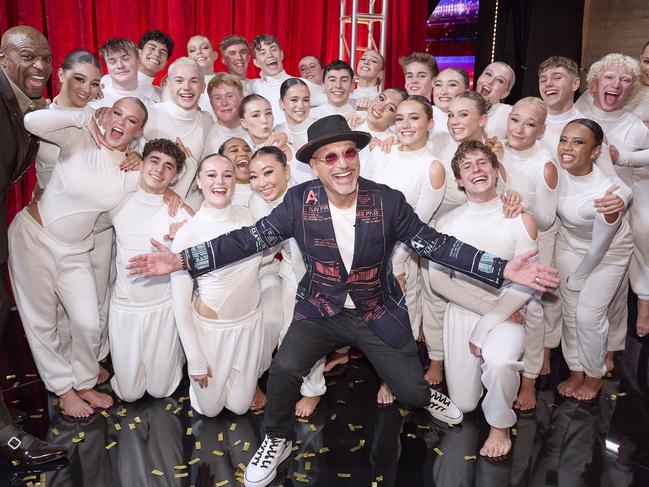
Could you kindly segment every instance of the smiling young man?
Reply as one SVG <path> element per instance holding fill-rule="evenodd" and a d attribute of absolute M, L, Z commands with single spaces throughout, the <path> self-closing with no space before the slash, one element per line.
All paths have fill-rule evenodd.
<path fill-rule="evenodd" d="M 350 103 L 349 99 L 352 92 L 354 76 L 353 70 L 349 64 L 341 60 L 335 60 L 328 64 L 323 71 L 323 89 L 327 99 L 326 103 L 311 110 L 310 116 L 317 120 L 329 115 L 338 114 L 346 116 L 356 111 Z"/>
<path fill-rule="evenodd" d="M 6 193 L 9 186 L 21 179 L 32 162 L 38 148 L 38 140 L 28 134 L 23 125 L 23 114 L 32 110 L 46 107 L 43 90 L 52 70 L 51 50 L 48 42 L 41 32 L 29 26 L 17 26 L 6 30 L 2 36 L 0 44 L 0 147 L 0 196 L 0 263 L 3 267 L 7 259 L 7 231 L 5 222 L 6 206 Z M 67 451 L 64 447 L 50 445 L 19 429 L 14 425 L 12 414 L 6 407 L 0 393 L 0 459 L 18 460 L 26 464 L 44 463 L 64 456 Z M 2 338 L 9 316 L 11 301 L 4 276 L 0 280 L 0 341 Z"/>
<path fill-rule="evenodd" d="M 487 391 L 482 404 L 485 417 L 491 428 L 489 436 L 480 451 L 481 456 L 500 457 L 506 455 L 512 447 L 508 429 L 516 423 L 516 415 L 512 409 L 520 383 L 519 371 L 524 367 L 521 359 L 525 345 L 525 331 L 519 320 L 511 319 L 533 295 L 533 289 L 520 286 L 506 286 L 499 291 L 481 286 L 461 275 L 450 276 L 448 270 L 434 264 L 429 266 L 431 281 L 434 290 L 450 300 L 444 315 L 444 357 L 446 381 L 450 397 L 465 414 L 476 409 L 483 392 L 483 385 Z M 472 244 L 481 246 L 493 255 L 508 259 L 536 248 L 537 228 L 532 214 L 524 213 L 515 218 L 505 218 L 503 204 L 496 192 L 499 164 L 495 154 L 479 141 L 466 141 L 461 143 L 452 161 L 453 172 L 460 188 L 466 193 L 468 202 L 443 216 L 437 221 L 436 228 Z M 487 309 L 474 312 L 472 307 L 465 306 L 464 302 L 469 296 Z"/>
<path fill-rule="evenodd" d="M 138 45 L 139 58 L 138 81 L 138 85 L 145 93 L 150 98 L 157 101 L 160 99 L 160 88 L 152 84 L 157 74 L 166 67 L 168 59 L 172 54 L 174 43 L 172 39 L 169 35 L 158 30 L 154 29 L 144 33 L 140 39 Z"/>
<path fill-rule="evenodd" d="M 351 130 L 343 116 L 333 115 L 314 122 L 308 130 L 309 141 L 296 154 L 297 159 L 311 166 L 319 178 L 290 188 L 282 203 L 257 223 L 175 254 L 158 242 L 153 243 L 160 252 L 140 255 L 132 259 L 128 266 L 133 273 L 154 276 L 185 269 L 194 277 L 274 246 L 293 236 L 309 266 L 298 290 L 293 321 L 300 324 L 290 327 L 271 366 L 265 417 L 266 438 L 246 469 L 245 484 L 249 487 L 264 487 L 274 479 L 279 464 L 291 455 L 295 403 L 299 398 L 302 379 L 319 359 L 338 347 L 354 344 L 363 351 L 397 398 L 406 406 L 426 408 L 432 416 L 445 422 L 460 423 L 463 415 L 446 396 L 430 389 L 424 379 L 401 290 L 388 265 L 394 247 L 399 240 L 423 257 L 437 261 L 497 288 L 506 278 L 543 290 L 558 283 L 552 269 L 527 262 L 529 253 L 507 262 L 435 231 L 419 220 L 400 192 L 359 177 L 360 164 L 357 152 L 370 142 L 370 134 Z"/>
<path fill-rule="evenodd" d="M 253 62 L 256 67 L 260 69 L 260 78 L 252 81 L 249 86 L 251 93 L 257 94 L 262 96 L 268 100 L 272 108 L 275 125 L 286 122 L 285 115 L 279 104 L 281 83 L 290 77 L 285 71 L 283 67 L 283 52 L 276 37 L 268 34 L 260 34 L 253 39 L 252 46 Z"/>
<path fill-rule="evenodd" d="M 439 72 L 439 68 L 436 59 L 428 53 L 414 52 L 412 54 L 399 58 L 399 63 L 402 67 L 405 81 L 404 88 L 409 95 L 419 95 L 424 96 L 427 100 L 432 100 L 432 94 L 434 82 Z"/>
<path fill-rule="evenodd" d="M 167 139 L 153 139 L 144 146 L 138 191 L 127 196 L 107 214 L 115 230 L 117 275 L 114 291 L 110 302 L 109 323 L 110 348 L 114 373 L 111 383 L 113 391 L 124 401 L 132 402 L 142 397 L 145 393 L 158 398 L 169 396 L 177 387 L 182 377 L 183 356 L 173 313 L 170 280 L 168 276 L 151 281 L 139 279 L 127 274 L 125 266 L 130 257 L 150 249 L 150 238 L 153 234 L 156 239 L 169 240 L 172 225 L 189 220 L 193 214 L 189 208 L 180 209 L 174 217 L 170 216 L 168 206 L 162 199 L 168 187 L 176 182 L 185 162 L 185 155 L 178 145 Z"/>
<path fill-rule="evenodd" d="M 197 210 L 203 200 L 200 192 L 191 188 L 196 174 L 198 162 L 202 156 L 208 133 L 212 125 L 212 119 L 207 113 L 198 109 L 200 97 L 204 90 L 204 80 L 201 68 L 195 61 L 185 57 L 173 61 L 168 70 L 168 87 L 169 99 L 150 107 L 149 122 L 145 128 L 144 137 L 148 140 L 160 138 L 165 138 L 176 141 L 180 140 L 185 147 L 189 150 L 192 156 L 185 161 L 185 170 L 174 185 L 172 189 L 193 208 Z"/>
<path fill-rule="evenodd" d="M 239 35 L 233 34 L 224 37 L 219 44 L 219 51 L 221 55 L 221 61 L 226 68 L 228 73 L 240 79 L 243 84 L 244 96 L 250 93 L 248 85 L 252 82 L 247 76 L 248 69 L 250 62 L 250 47 L 245 37 Z"/>
<path fill-rule="evenodd" d="M 327 99 L 324 93 L 323 84 L 323 69 L 320 59 L 312 55 L 308 55 L 299 60 L 298 67 L 300 77 L 304 80 L 308 87 L 310 92 L 310 98 L 311 108 L 316 107 L 326 103 Z"/>

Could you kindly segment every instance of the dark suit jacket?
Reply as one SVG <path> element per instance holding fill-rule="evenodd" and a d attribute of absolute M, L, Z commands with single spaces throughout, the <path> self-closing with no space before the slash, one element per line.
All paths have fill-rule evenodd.
<path fill-rule="evenodd" d="M 38 148 L 38 139 L 27 132 L 23 124 L 23 116 L 10 84 L 2 70 L 0 70 L 0 198 L 0 265 L 7 260 L 6 196 L 8 188 L 23 176 L 34 159 Z"/>
<path fill-rule="evenodd" d="M 402 242 L 422 256 L 496 287 L 502 284 L 505 261 L 461 242 L 453 237 L 441 234 L 420 221 L 400 191 L 360 178 L 356 214 L 355 246 L 351 271 L 347 273 L 337 246 L 325 188 L 319 180 L 310 181 L 289 189 L 282 204 L 252 226 L 242 228 L 186 250 L 191 275 L 195 277 L 276 245 L 281 241 L 293 237 L 297 241 L 306 264 L 306 274 L 299 285 L 293 321 L 332 316 L 341 312 L 348 292 L 363 319 L 383 341 L 394 347 L 402 347 L 412 334 L 404 297 L 391 269 L 391 255 L 396 242 Z"/>

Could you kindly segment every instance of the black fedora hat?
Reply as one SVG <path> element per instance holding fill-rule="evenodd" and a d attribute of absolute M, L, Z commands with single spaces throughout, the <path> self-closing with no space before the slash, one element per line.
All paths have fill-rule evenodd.
<path fill-rule="evenodd" d="M 337 114 L 324 117 L 316 121 L 307 130 L 308 142 L 299 149 L 296 154 L 296 158 L 300 161 L 308 164 L 316 151 L 320 148 L 328 144 L 343 141 L 354 141 L 359 150 L 367 146 L 371 139 L 371 135 L 366 132 L 351 130 L 346 120 L 343 116 Z"/>

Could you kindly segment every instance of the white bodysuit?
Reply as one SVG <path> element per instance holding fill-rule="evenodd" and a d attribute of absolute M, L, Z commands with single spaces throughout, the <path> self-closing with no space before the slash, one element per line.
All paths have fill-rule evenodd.
<path fill-rule="evenodd" d="M 164 203 L 162 194 L 150 194 L 140 188 L 109 213 L 116 235 L 116 259 L 117 277 L 110 305 L 109 324 L 110 347 L 114 375 L 111 381 L 112 388 L 121 399 L 131 402 L 140 398 L 147 392 L 154 397 L 165 397 L 171 395 L 182 379 L 182 369 L 184 358 L 173 315 L 170 276 L 146 278 L 129 274 L 126 266 L 130 258 L 140 254 L 154 251 L 150 242 L 151 238 L 167 243 L 164 238 L 172 223 L 188 221 L 192 218 L 183 208 L 174 217 L 170 216 L 168 206 Z"/>
<path fill-rule="evenodd" d="M 525 305 L 533 291 L 529 288 L 511 284 L 496 291 L 461 275 L 453 273 L 437 264 L 431 264 L 431 282 L 436 292 L 445 293 L 451 301 L 447 306 L 444 318 L 444 353 L 446 380 L 450 397 L 465 413 L 476 408 L 483 391 L 483 384 L 487 391 L 482 406 L 487 421 L 492 427 L 507 428 L 516 423 L 516 416 L 512 408 L 520 384 L 519 371 L 524 367 L 520 360 L 524 347 L 525 332 L 523 326 L 507 321 L 507 317 Z M 476 245 L 497 256 L 508 259 L 537 247 L 536 241 L 531 238 L 521 217 L 506 219 L 503 215 L 502 201 L 497 197 L 486 203 L 467 203 L 437 220 L 437 229 L 472 245 Z M 489 314 L 481 316 L 455 303 L 463 303 L 465 293 L 476 296 L 480 302 L 492 304 L 492 313 L 500 314 L 500 318 L 489 321 Z M 437 273 L 448 275 L 459 290 L 452 294 Z M 482 348 L 482 358 L 476 357 L 469 352 L 469 341 Z"/>
<path fill-rule="evenodd" d="M 237 414 L 242 414 L 249 409 L 256 387 L 259 373 L 263 339 L 262 318 L 260 303 L 259 268 L 262 258 L 260 253 L 196 278 L 199 299 L 216 313 L 217 319 L 206 318 L 197 313 L 193 297 L 194 281 L 188 273 L 179 271 L 172 274 L 172 288 L 175 318 L 188 363 L 188 371 L 191 376 L 206 374 L 209 368 L 213 372 L 206 388 L 200 388 L 195 381 L 191 380 L 190 393 L 192 407 L 202 414 L 212 417 L 218 415 L 224 407 Z M 202 206 L 195 216 L 177 232 L 171 249 L 176 252 L 231 231 L 251 224 L 255 221 L 249 209 L 238 206 L 230 206 L 224 209 L 209 208 Z"/>

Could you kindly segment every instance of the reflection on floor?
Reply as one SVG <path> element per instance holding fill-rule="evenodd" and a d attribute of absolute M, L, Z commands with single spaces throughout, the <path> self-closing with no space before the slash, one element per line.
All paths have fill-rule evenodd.
<path fill-rule="evenodd" d="M 342 375 L 329 379 L 328 392 L 312 418 L 295 423 L 296 447 L 273 486 L 438 486 L 442 487 L 471 486 L 649 486 L 649 411 L 647 371 L 649 360 L 649 340 L 628 336 L 627 351 L 618 357 L 615 374 L 608 378 L 598 399 L 588 404 L 562 399 L 553 387 L 567 372 L 558 351 L 553 357 L 553 372 L 539 390 L 536 413 L 518 415 L 512 453 L 500 461 L 486 461 L 477 453 L 489 429 L 480 410 L 466 416 L 461 426 L 452 428 L 432 421 L 424 412 L 404 410 L 398 406 L 378 407 L 375 402 L 378 380 L 371 366 L 363 360 L 352 361 Z M 49 441 L 69 447 L 68 460 L 45 471 L 0 468 L 0 486 L 16 485 L 60 487 L 242 486 L 242 472 L 261 441 L 263 413 L 238 416 L 227 412 L 216 418 L 205 418 L 190 409 L 185 380 L 171 399 L 146 398 L 133 404 L 117 403 L 111 410 L 99 413 L 85 421 L 70 421 L 60 414 L 55 398 L 46 394 L 35 372 L 19 326 L 12 326 L 4 342 L 13 344 L 0 358 L 0 368 L 6 401 L 23 408 L 32 415 L 25 428 Z"/>

